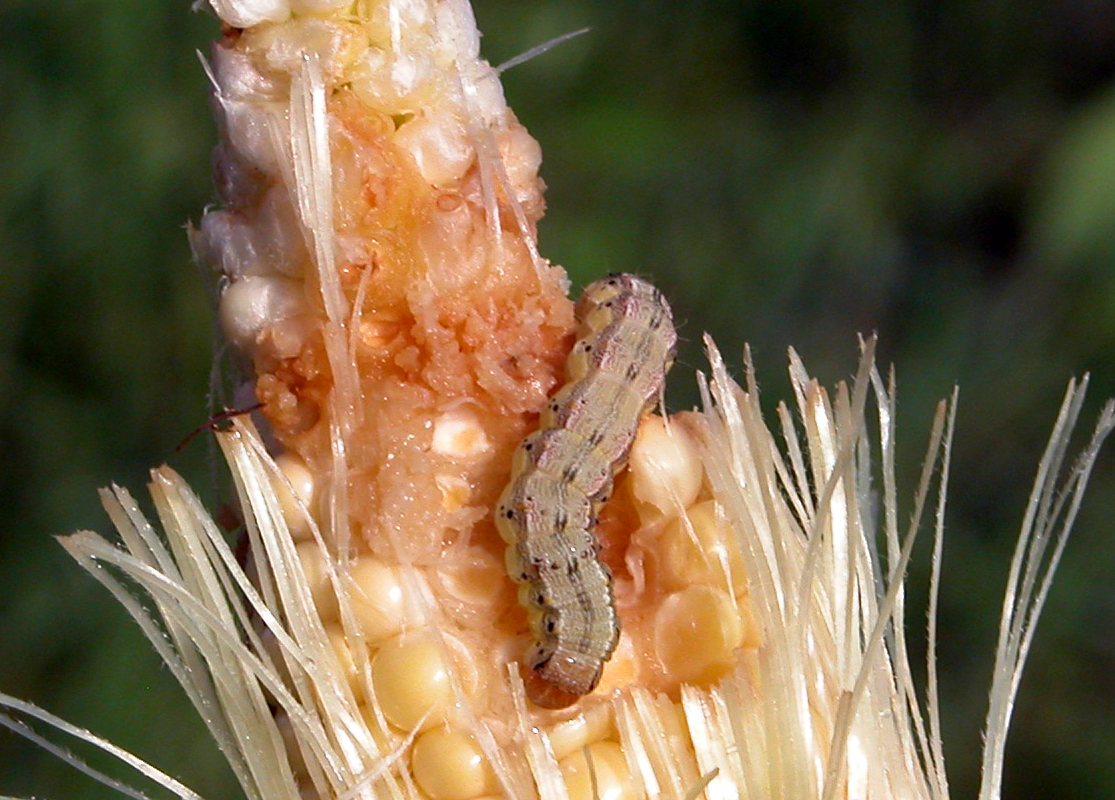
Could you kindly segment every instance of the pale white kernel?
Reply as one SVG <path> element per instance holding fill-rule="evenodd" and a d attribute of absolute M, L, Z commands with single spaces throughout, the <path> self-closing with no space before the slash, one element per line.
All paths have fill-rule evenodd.
<path fill-rule="evenodd" d="M 365 25 L 373 42 L 386 47 L 391 41 L 393 30 L 419 31 L 427 29 L 431 10 L 429 0 L 393 0 L 389 3 L 365 3 L 363 10 L 366 14 Z M 433 43 L 429 43 L 429 49 L 433 50 Z"/>
<path fill-rule="evenodd" d="M 223 330 L 230 340 L 241 348 L 250 351 L 260 340 L 261 335 L 265 329 L 277 323 L 303 313 L 306 309 L 306 304 L 303 284 L 299 281 L 275 277 L 249 276 L 231 283 L 222 294 L 219 307 L 219 315 Z"/>
<path fill-rule="evenodd" d="M 220 19 L 231 27 L 236 28 L 246 28 L 264 22 L 280 22 L 289 17 L 290 11 L 288 0 L 210 0 L 210 4 Z"/>
<path fill-rule="evenodd" d="M 732 528 L 728 525 L 715 501 L 707 500 L 693 505 L 680 517 L 671 520 L 663 530 L 658 547 L 662 582 L 673 589 L 696 583 L 706 583 L 729 589 L 738 596 L 746 592 L 747 584 L 742 555 Z"/>
<path fill-rule="evenodd" d="M 456 53 L 459 61 L 465 63 L 476 60 L 479 56 L 480 42 L 480 35 L 470 3 L 450 2 L 436 4 L 435 25 L 439 38 L 450 45 L 451 50 Z"/>
<path fill-rule="evenodd" d="M 500 152 L 509 182 L 520 203 L 527 203 L 531 200 L 539 197 L 538 173 L 542 162 L 542 149 L 536 139 L 523 126 L 513 126 L 501 133 L 499 141 Z"/>
<path fill-rule="evenodd" d="M 632 777 L 619 744 L 612 741 L 600 741 L 587 747 L 587 759 L 585 750 L 579 750 L 558 763 L 568 791 L 569 800 L 635 800 L 643 795 Z M 595 786 L 593 780 L 593 773 L 595 777 Z"/>
<path fill-rule="evenodd" d="M 223 143 L 218 156 L 220 162 L 238 161 L 251 168 L 270 176 L 277 176 L 281 173 L 283 153 L 276 146 L 276 130 L 281 131 L 285 126 L 282 115 L 285 111 L 279 103 L 259 99 L 243 100 L 220 97 L 216 118 Z"/>
<path fill-rule="evenodd" d="M 293 200 L 285 186 L 280 183 L 270 187 L 263 196 L 252 222 L 256 244 L 255 249 L 266 263 L 269 270 L 294 278 L 302 277 L 310 264 L 310 257 Z"/>
<path fill-rule="evenodd" d="M 454 55 L 468 98 L 470 112 L 478 113 L 488 125 L 505 120 L 507 107 L 501 83 L 494 69 L 479 58 L 479 35 L 469 2 L 443 2 L 436 5 L 436 28 L 438 37 Z"/>
<path fill-rule="evenodd" d="M 385 643 L 376 653 L 372 662 L 372 680 L 376 699 L 388 721 L 397 728 L 407 732 L 420 725 L 424 729 L 440 722 L 452 699 L 448 671 L 438 644 L 430 634 L 418 633 L 397 637 Z"/>
<path fill-rule="evenodd" d="M 610 706 L 602 704 L 589 707 L 572 718 L 557 723 L 548 732 L 553 755 L 559 760 L 572 753 L 580 751 L 582 747 L 609 737 L 614 731 Z"/>
<path fill-rule="evenodd" d="M 264 75 L 255 63 L 250 53 L 244 49 L 232 46 L 217 46 L 211 54 L 211 64 L 218 88 L 218 97 L 221 101 L 242 100 L 281 99 L 280 87 L 274 76 Z"/>
<path fill-rule="evenodd" d="M 398 569 L 370 556 L 358 558 L 348 573 L 348 598 L 354 615 L 367 642 L 374 644 L 396 634 L 402 629 L 406 614 L 405 596 Z"/>
<path fill-rule="evenodd" d="M 468 800 L 496 790 L 497 784 L 494 774 L 475 739 L 471 736 L 442 724 L 434 727 L 419 736 L 415 741 L 411 756 L 411 766 L 414 777 L 420 788 L 433 800 Z"/>
<path fill-rule="evenodd" d="M 475 152 L 464 127 L 452 114 L 442 111 L 424 109 L 399 127 L 394 137 L 395 143 L 410 154 L 423 178 L 432 186 L 445 187 L 458 183 L 470 167 L 475 157 Z"/>
<path fill-rule="evenodd" d="M 391 116 L 417 112 L 421 108 L 431 106 L 436 99 L 430 80 L 437 70 L 428 53 L 413 52 L 402 55 L 394 55 L 374 47 L 369 47 L 353 66 L 347 75 L 350 87 L 356 96 L 367 105 Z"/>
<path fill-rule="evenodd" d="M 249 46 L 262 52 L 267 66 L 277 71 L 293 74 L 301 69 L 307 58 L 316 59 L 327 82 L 335 80 L 344 73 L 346 69 L 367 47 L 367 36 L 361 25 L 351 22 L 310 17 L 302 17 L 282 26 L 273 26 L 256 31 Z"/>
<path fill-rule="evenodd" d="M 315 541 L 303 541 L 295 547 L 318 614 L 324 620 L 336 619 L 337 614 L 337 598 L 329 575 L 328 562 L 320 546 Z"/>
<path fill-rule="evenodd" d="M 703 470 L 697 446 L 688 432 L 678 423 L 668 425 L 660 416 L 648 416 L 641 424 L 632 449 L 628 466 L 633 495 L 643 508 L 649 507 L 664 515 L 673 516 L 693 503 L 699 493 L 703 479 Z"/>
<path fill-rule="evenodd" d="M 248 275 L 262 275 L 270 272 L 265 260 L 260 257 L 255 248 L 255 239 L 252 228 L 239 212 L 224 210 L 213 210 L 206 213 L 201 219 L 199 233 L 193 240 L 203 263 L 212 269 L 230 277 L 239 278 Z"/>
<path fill-rule="evenodd" d="M 491 447 L 488 437 L 475 414 L 470 410 L 459 408 L 444 412 L 435 420 L 432 441 L 433 452 L 455 458 L 468 458 L 488 451 Z"/>
<path fill-rule="evenodd" d="M 735 649 L 741 645 L 744 632 L 743 623 L 731 597 L 725 591 L 708 586 L 691 586 L 667 596 L 655 612 L 654 627 L 655 655 L 666 673 L 677 681 L 692 683 L 710 681 L 726 673 L 733 665 Z"/>
<path fill-rule="evenodd" d="M 285 480 L 275 480 L 275 487 L 286 522 L 293 538 L 297 541 L 304 541 L 310 539 L 311 531 L 307 514 L 313 507 L 315 481 L 314 475 L 301 457 L 292 451 L 287 451 L 275 457 L 275 462 Z"/>

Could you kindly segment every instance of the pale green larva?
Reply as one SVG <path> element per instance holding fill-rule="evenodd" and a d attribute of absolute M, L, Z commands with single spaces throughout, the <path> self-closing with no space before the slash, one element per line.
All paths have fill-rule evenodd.
<path fill-rule="evenodd" d="M 620 635 L 610 569 L 598 559 L 598 546 L 593 530 L 597 508 L 609 496 L 615 472 L 625 463 L 640 421 L 657 400 L 675 351 L 676 335 L 668 302 L 655 287 L 638 277 L 620 273 L 588 285 L 575 308 L 578 338 L 566 363 L 567 383 L 551 398 L 540 417 L 540 429 L 526 438 L 514 456 L 509 483 L 498 504 L 494 519 L 507 547 L 507 568 L 512 579 L 520 583 L 519 598 L 526 610 L 534 642 L 526 662 L 545 683 L 545 691 L 532 693 L 533 702 L 546 707 L 564 707 L 594 689 Z"/>

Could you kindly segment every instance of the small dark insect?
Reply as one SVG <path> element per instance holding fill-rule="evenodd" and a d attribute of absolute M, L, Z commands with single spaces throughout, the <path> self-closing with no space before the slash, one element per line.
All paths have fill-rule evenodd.
<path fill-rule="evenodd" d="M 225 430 L 224 424 L 238 416 L 249 414 L 264 407 L 264 403 L 258 403 L 253 406 L 241 409 L 226 409 L 211 416 L 208 420 L 197 427 L 186 436 L 174 449 L 175 453 L 181 452 L 196 436 L 204 432 Z"/>

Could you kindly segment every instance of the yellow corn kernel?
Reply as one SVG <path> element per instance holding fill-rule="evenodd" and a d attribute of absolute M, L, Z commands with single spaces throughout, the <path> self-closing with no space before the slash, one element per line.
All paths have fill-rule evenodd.
<path fill-rule="evenodd" d="M 725 591 L 708 586 L 694 585 L 669 595 L 654 613 L 655 655 L 666 673 L 679 682 L 708 682 L 726 673 L 732 666 L 735 650 L 743 642 L 744 630 L 741 619 L 732 598 Z"/>
<path fill-rule="evenodd" d="M 402 630 L 406 611 L 405 595 L 397 569 L 372 556 L 365 556 L 358 559 L 348 574 L 349 599 L 354 614 L 367 643 L 374 644 L 390 637 Z"/>
<path fill-rule="evenodd" d="M 372 661 L 372 683 L 376 698 L 387 720 L 398 729 L 408 731 L 420 726 L 424 729 L 440 722 L 450 702 L 451 696 L 448 670 L 436 641 L 430 634 L 416 633 L 396 637 L 385 643 L 376 653 Z"/>
<path fill-rule="evenodd" d="M 277 456 L 275 461 L 286 481 L 275 481 L 275 487 L 288 528 L 296 542 L 310 539 L 311 534 L 308 516 L 299 506 L 299 501 L 312 515 L 315 483 L 314 476 L 303 459 L 296 454 L 288 451 Z"/>
<path fill-rule="evenodd" d="M 443 724 L 434 727 L 420 735 L 414 743 L 410 762 L 413 775 L 420 788 L 433 800 L 468 800 L 496 790 L 497 784 L 492 770 L 474 738 L 467 734 Z"/>
<path fill-rule="evenodd" d="M 323 621 L 331 621 L 337 618 L 337 600 L 333 585 L 329 575 L 326 557 L 316 542 L 308 541 L 297 545 L 296 550 L 313 599 L 314 605 Z"/>
<path fill-rule="evenodd" d="M 632 777 L 619 744 L 612 741 L 601 741 L 576 752 L 559 762 L 570 800 L 634 800 L 644 795 Z"/>
<path fill-rule="evenodd" d="M 658 544 L 662 582 L 671 588 L 680 588 L 697 582 L 730 589 L 738 597 L 746 592 L 747 585 L 742 556 L 733 531 L 723 518 L 715 501 L 707 500 L 696 504 L 687 509 L 684 516 L 671 521 L 664 530 Z"/>
<path fill-rule="evenodd" d="M 551 746 L 555 757 L 560 760 L 568 755 L 609 736 L 614 732 L 614 728 L 610 708 L 606 705 L 594 705 L 573 717 L 555 724 L 548 732 Z"/>
<path fill-rule="evenodd" d="M 338 625 L 329 623 L 326 627 L 326 633 L 337 659 L 341 673 L 356 697 L 360 698 L 364 695 L 361 673 L 361 666 L 352 648 L 355 643 L 350 641 Z"/>

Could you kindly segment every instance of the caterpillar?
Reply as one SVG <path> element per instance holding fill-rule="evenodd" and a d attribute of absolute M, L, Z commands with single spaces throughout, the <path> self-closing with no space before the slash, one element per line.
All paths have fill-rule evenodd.
<path fill-rule="evenodd" d="M 527 687 L 535 704 L 550 708 L 562 708 L 596 688 L 604 666 L 615 650 L 620 630 L 610 570 L 598 557 L 599 546 L 593 531 L 599 506 L 610 497 L 614 476 L 627 460 L 640 420 L 656 402 L 674 356 L 677 338 L 670 308 L 662 293 L 648 282 L 628 274 L 615 274 L 588 285 L 576 305 L 577 339 L 566 361 L 566 383 L 552 396 L 540 414 L 539 429 L 525 438 L 513 457 L 510 480 L 494 513 L 496 526 L 505 542 L 508 575 L 519 584 L 519 602 L 526 610 L 533 641 L 525 661 L 543 684 Z"/>

